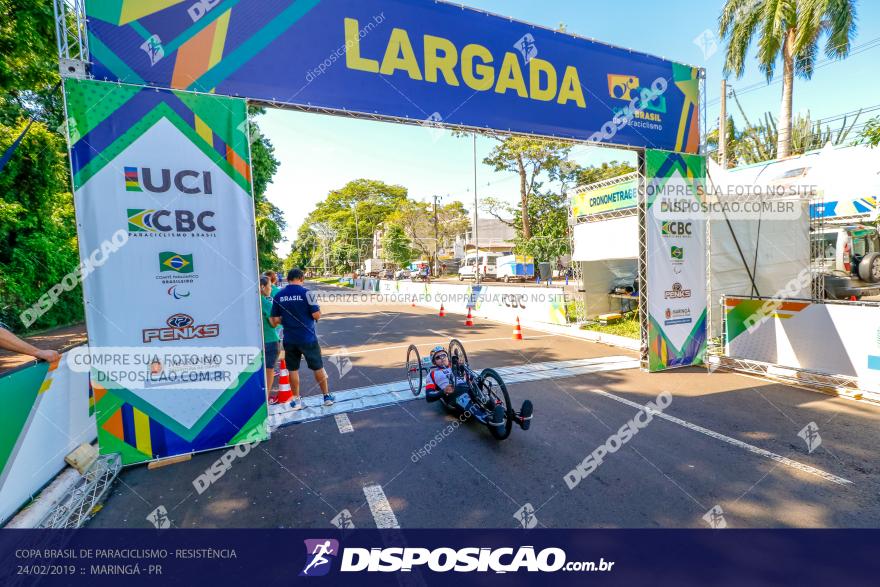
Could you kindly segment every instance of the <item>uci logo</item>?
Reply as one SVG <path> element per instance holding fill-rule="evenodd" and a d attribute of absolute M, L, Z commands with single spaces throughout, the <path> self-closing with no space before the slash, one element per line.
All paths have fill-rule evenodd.
<path fill-rule="evenodd" d="M 184 233 L 192 233 L 198 231 L 205 233 L 214 233 L 216 229 L 210 221 L 214 216 L 214 211 L 204 211 L 197 214 L 188 210 L 172 210 L 134 209 L 127 209 L 129 233 L 167 233 L 171 232 Z"/>
<path fill-rule="evenodd" d="M 688 237 L 692 236 L 692 222 L 674 221 L 663 221 L 661 227 L 661 232 L 663 236 L 667 236 Z"/>
<path fill-rule="evenodd" d="M 123 168 L 126 191 L 139 192 L 145 190 L 155 193 L 163 193 L 169 191 L 173 185 L 176 190 L 184 194 L 193 195 L 199 194 L 212 195 L 211 173 L 207 171 L 201 172 L 190 170 L 179 171 L 173 175 L 170 169 L 158 169 L 158 182 L 156 176 L 156 172 L 150 168 L 127 167 Z"/>

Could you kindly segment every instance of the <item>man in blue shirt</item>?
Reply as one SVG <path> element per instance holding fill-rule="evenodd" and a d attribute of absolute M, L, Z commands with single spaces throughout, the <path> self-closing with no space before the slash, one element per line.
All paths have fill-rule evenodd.
<path fill-rule="evenodd" d="M 289 406 L 294 410 L 303 409 L 299 393 L 299 376 L 298 371 L 303 355 L 306 360 L 307 366 L 314 372 L 314 376 L 322 392 L 325 406 L 333 405 L 334 399 L 329 392 L 327 374 L 323 367 L 320 345 L 315 330 L 315 322 L 321 318 L 320 307 L 314 303 L 309 291 L 303 287 L 304 273 L 299 269 L 293 269 L 288 272 L 288 285 L 275 295 L 271 312 L 270 323 L 274 326 L 282 325 L 283 329 L 283 344 L 286 360 L 290 374 L 293 397 Z"/>

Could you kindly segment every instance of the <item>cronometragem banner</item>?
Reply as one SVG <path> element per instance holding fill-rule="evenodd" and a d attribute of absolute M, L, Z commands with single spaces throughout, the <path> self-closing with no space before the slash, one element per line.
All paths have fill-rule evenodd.
<path fill-rule="evenodd" d="M 705 190 L 706 163 L 704 157 L 650 150 L 645 153 L 646 175 L 646 212 L 644 220 L 647 234 L 648 362 L 650 371 L 659 371 L 671 368 L 702 364 L 707 342 L 707 308 L 706 275 L 707 262 L 706 229 L 707 213 L 703 206 Z"/>
<path fill-rule="evenodd" d="M 99 442 L 102 453 L 121 453 L 124 465 L 266 438 L 266 401 L 254 226 L 254 203 L 251 194 L 246 104 L 244 100 L 68 78 L 65 82 L 75 202 L 90 349 L 70 358 L 72 367 L 90 371 L 95 400 Z"/>
<path fill-rule="evenodd" d="M 699 69 L 641 53 L 448 3 L 425 0 L 211 0 L 188 1 L 86 0 L 91 73 L 99 79 L 236 96 L 272 103 L 407 119 L 429 125 L 442 124 L 519 132 L 689 153 L 699 152 Z"/>

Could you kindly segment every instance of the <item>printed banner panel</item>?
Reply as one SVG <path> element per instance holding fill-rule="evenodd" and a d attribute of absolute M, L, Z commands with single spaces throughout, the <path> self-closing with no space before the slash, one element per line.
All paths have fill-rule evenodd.
<path fill-rule="evenodd" d="M 447 313 L 467 314 L 470 308 L 473 316 L 497 320 L 513 324 L 517 318 L 523 321 L 562 325 L 567 323 L 565 292 L 560 288 L 524 287 L 494 285 L 490 287 L 473 284 L 421 283 L 409 281 L 377 280 L 370 279 L 356 284 L 359 289 L 372 289 L 375 282 L 378 291 L 391 302 L 412 303 L 440 310 L 441 303 Z"/>
<path fill-rule="evenodd" d="M 695 153 L 699 146 L 699 69 L 448 3 L 431 0 L 207 0 L 194 1 L 86 0 L 92 74 L 99 79 L 244 97 L 274 103 L 411 119 L 430 127 L 440 123 Z"/>
<path fill-rule="evenodd" d="M 648 150 L 646 154 L 646 195 L 647 212 L 645 220 L 647 233 L 648 327 L 649 370 L 653 372 L 671 368 L 702 364 L 706 343 L 707 296 L 706 291 L 707 252 L 706 247 L 706 215 L 699 207 L 704 195 L 706 163 L 704 157 Z"/>
<path fill-rule="evenodd" d="M 254 440 L 266 437 L 266 402 L 254 228 L 254 204 L 251 196 L 246 104 L 244 100 L 90 81 L 65 80 L 71 140 L 71 153 L 91 359 L 92 379 L 97 405 L 98 435 L 102 453 L 120 452 L 126 464 L 231 445 L 248 435 Z"/>
<path fill-rule="evenodd" d="M 861 389 L 880 393 L 880 308 L 872 306 L 814 303 L 796 300 L 725 297 L 725 354 L 729 357 L 763 362 L 790 368 L 811 370 L 830 375 L 840 375 L 857 378 Z"/>
<path fill-rule="evenodd" d="M 637 205 L 638 183 L 638 177 L 617 184 L 579 192 L 572 197 L 572 213 L 574 217 L 584 216 L 633 208 Z"/>
<path fill-rule="evenodd" d="M 4 408 L 0 411 L 0 524 L 11 516 L 66 466 L 64 458 L 81 444 L 93 442 L 96 435 L 94 396 L 90 387 L 88 372 L 71 368 L 70 353 L 65 353 L 57 364 L 36 363 L 0 377 L 0 399 Z"/>

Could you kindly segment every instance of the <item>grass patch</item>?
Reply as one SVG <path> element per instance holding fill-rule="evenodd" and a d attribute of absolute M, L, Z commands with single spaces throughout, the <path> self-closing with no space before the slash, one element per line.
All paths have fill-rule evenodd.
<path fill-rule="evenodd" d="M 621 336 L 637 340 L 640 339 L 640 326 L 637 312 L 632 312 L 625 314 L 623 320 L 614 324 L 602 325 L 597 322 L 582 325 L 580 329 L 605 333 L 613 335 Z"/>
<path fill-rule="evenodd" d="M 309 279 L 308 281 L 322 284 L 342 287 L 353 288 L 354 284 L 350 282 L 340 282 L 341 277 L 318 277 Z"/>

